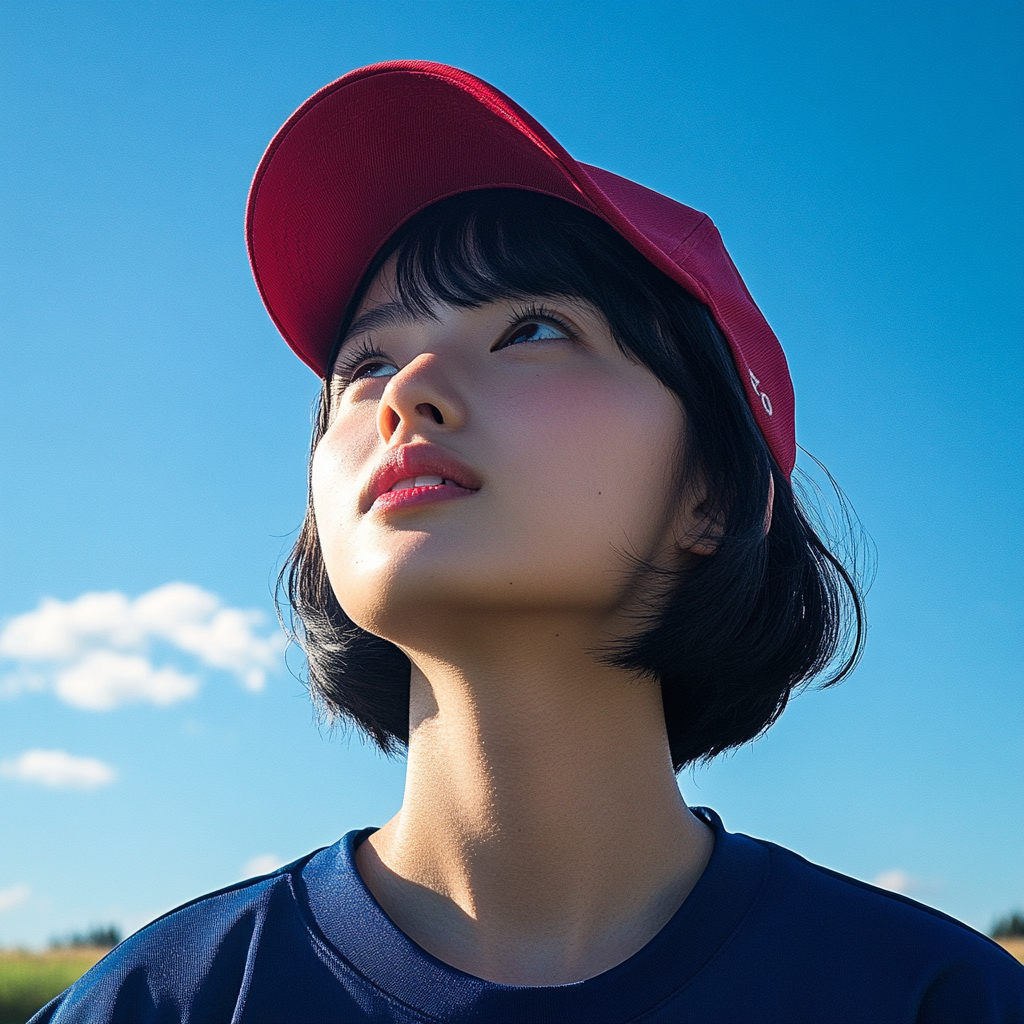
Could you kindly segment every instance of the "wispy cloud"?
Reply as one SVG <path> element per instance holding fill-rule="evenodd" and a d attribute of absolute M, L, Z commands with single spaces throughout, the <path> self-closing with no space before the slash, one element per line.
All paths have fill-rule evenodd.
<path fill-rule="evenodd" d="M 917 888 L 919 881 L 903 870 L 897 868 L 882 872 L 872 880 L 872 884 L 885 889 L 906 895 Z"/>
<path fill-rule="evenodd" d="M 942 882 L 937 879 L 920 879 L 899 868 L 894 868 L 882 872 L 872 879 L 872 884 L 885 889 L 905 895 L 921 895 L 925 893 L 934 892 L 942 888 Z"/>
<path fill-rule="evenodd" d="M 12 887 L 4 889 L 0 889 L 0 913 L 10 910 L 25 903 L 29 898 L 31 894 L 31 890 L 29 886 L 24 884 L 19 884 Z"/>
<path fill-rule="evenodd" d="M 271 873 L 285 863 L 278 855 L 269 853 L 256 856 L 247 861 L 242 867 L 242 878 L 248 878 Z"/>
<path fill-rule="evenodd" d="M 118 775 L 112 766 L 93 758 L 73 756 L 62 750 L 31 749 L 14 759 L 0 762 L 0 776 L 54 788 L 94 789 L 112 783 Z"/>
<path fill-rule="evenodd" d="M 108 710 L 133 701 L 167 705 L 196 695 L 201 678 L 152 663 L 152 646 L 163 643 L 198 662 L 198 666 L 231 671 L 248 690 L 263 689 L 267 672 L 278 668 L 285 639 L 277 630 L 266 631 L 266 616 L 260 611 L 225 607 L 218 597 L 192 584 L 177 582 L 163 585 L 132 600 L 120 592 L 87 593 L 67 603 L 47 597 L 36 610 L 11 618 L 0 632 L 0 656 L 16 663 L 3 681 L 2 692 L 8 696 L 29 690 L 52 689 L 65 702 L 90 710 Z"/>

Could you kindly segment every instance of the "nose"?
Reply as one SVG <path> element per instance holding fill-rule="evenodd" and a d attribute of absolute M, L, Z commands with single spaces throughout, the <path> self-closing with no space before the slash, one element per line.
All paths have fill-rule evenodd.
<path fill-rule="evenodd" d="M 438 428 L 459 429 L 465 424 L 465 406 L 443 369 L 440 358 L 434 353 L 424 353 L 414 359 L 391 378 L 382 395 L 377 414 L 378 431 L 385 443 L 390 443 L 395 435 L 401 433 L 411 437 L 423 432 L 434 433 Z"/>

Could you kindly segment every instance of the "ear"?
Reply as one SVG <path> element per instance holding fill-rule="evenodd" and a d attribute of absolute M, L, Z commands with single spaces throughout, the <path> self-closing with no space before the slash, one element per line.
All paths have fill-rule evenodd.
<path fill-rule="evenodd" d="M 716 553 L 723 528 L 722 524 L 711 522 L 701 511 L 705 493 L 702 487 L 692 500 L 684 502 L 675 523 L 675 539 L 677 547 L 685 553 L 701 556 L 707 556 Z M 764 515 L 763 536 L 767 536 L 772 523 L 775 493 L 774 475 L 770 474 L 768 492 Z"/>
<path fill-rule="evenodd" d="M 706 490 L 702 479 L 680 503 L 673 527 L 674 542 L 678 550 L 686 555 L 708 556 L 714 554 L 718 549 L 718 543 L 724 530 L 724 524 L 713 522 L 704 509 Z"/>

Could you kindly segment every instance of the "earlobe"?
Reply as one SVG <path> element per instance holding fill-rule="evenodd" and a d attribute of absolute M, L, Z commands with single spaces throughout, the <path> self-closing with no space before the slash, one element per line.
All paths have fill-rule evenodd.
<path fill-rule="evenodd" d="M 716 540 L 710 539 L 705 535 L 699 540 L 681 547 L 685 554 L 701 556 L 709 556 L 715 554 L 719 548 Z"/>

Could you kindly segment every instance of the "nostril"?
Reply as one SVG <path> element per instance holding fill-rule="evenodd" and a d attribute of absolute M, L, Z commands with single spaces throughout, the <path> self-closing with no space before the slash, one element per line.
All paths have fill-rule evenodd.
<path fill-rule="evenodd" d="M 439 424 L 443 424 L 444 420 L 440 410 L 432 404 L 423 403 L 417 406 L 417 412 L 423 415 L 432 417 L 435 422 Z"/>

